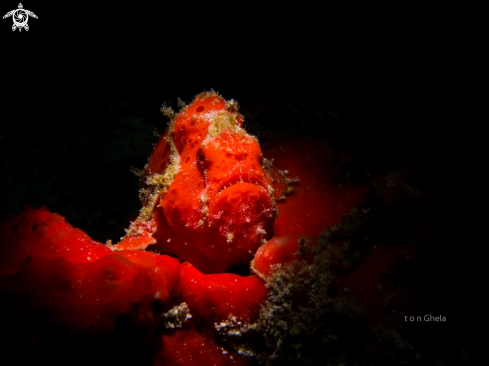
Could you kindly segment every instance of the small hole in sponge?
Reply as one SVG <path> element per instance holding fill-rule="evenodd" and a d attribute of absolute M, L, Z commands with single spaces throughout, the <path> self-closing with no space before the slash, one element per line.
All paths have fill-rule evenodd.
<path fill-rule="evenodd" d="M 204 109 L 204 107 L 202 106 L 198 106 L 200 107 L 197 107 L 196 111 L 198 112 L 202 112 Z"/>
<path fill-rule="evenodd" d="M 238 265 L 232 266 L 231 268 L 226 271 L 226 273 L 230 273 L 235 274 L 242 276 L 247 276 L 251 275 L 251 273 L 250 266 L 247 264 L 240 264 Z"/>
<path fill-rule="evenodd" d="M 190 158 L 189 156 L 185 159 L 185 163 L 188 163 Z"/>

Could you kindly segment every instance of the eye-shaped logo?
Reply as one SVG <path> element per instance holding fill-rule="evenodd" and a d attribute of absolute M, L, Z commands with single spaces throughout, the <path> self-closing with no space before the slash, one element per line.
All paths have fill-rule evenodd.
<path fill-rule="evenodd" d="M 13 23 L 12 30 L 14 31 L 18 28 L 20 32 L 23 27 L 27 32 L 29 29 L 29 27 L 27 23 L 28 21 L 29 16 L 30 16 L 37 19 L 38 17 L 32 12 L 23 8 L 23 4 L 19 3 L 18 8 L 9 12 L 3 16 L 3 19 L 12 16 L 14 25 Z"/>

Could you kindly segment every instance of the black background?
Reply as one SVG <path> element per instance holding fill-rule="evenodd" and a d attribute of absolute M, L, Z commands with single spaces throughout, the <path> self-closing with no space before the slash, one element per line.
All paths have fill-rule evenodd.
<path fill-rule="evenodd" d="M 443 116 L 454 107 L 443 104 L 455 77 L 447 61 L 452 50 L 448 47 L 457 35 L 446 16 L 446 9 L 416 8 L 409 4 L 388 8 L 369 5 L 340 9 L 327 4 L 313 5 L 306 2 L 261 4 L 257 1 L 157 2 L 138 1 L 131 4 L 112 1 L 60 2 L 23 2 L 24 8 L 33 11 L 39 19 L 29 19 L 29 31 L 11 31 L 12 18 L 0 21 L 2 89 L 0 148 L 2 171 L 0 182 L 1 214 L 20 212 L 24 203 L 37 208 L 43 205 L 65 217 L 67 221 L 101 242 L 122 236 L 130 218 L 138 212 L 138 179 L 130 172 L 131 166 L 143 168 L 155 141 L 153 130 L 163 132 L 168 121 L 158 112 L 163 103 L 177 107 L 177 97 L 188 103 L 198 93 L 213 88 L 226 98 L 238 100 L 248 129 L 264 143 L 273 134 L 328 137 L 341 151 L 353 155 L 379 131 L 382 138 L 375 140 L 374 157 L 367 164 L 377 168 L 383 164 L 410 161 L 423 166 L 426 172 L 422 188 L 435 195 L 440 214 L 436 231 L 439 237 L 440 262 L 432 281 L 437 284 L 439 311 L 452 316 L 445 325 L 433 324 L 431 338 L 441 342 L 441 347 L 424 344 L 425 355 L 432 351 L 431 361 L 442 361 L 448 364 L 482 364 L 478 320 L 483 304 L 478 282 L 481 267 L 477 244 L 472 240 L 458 241 L 451 224 L 459 214 L 453 178 L 465 174 L 466 164 L 451 145 L 454 127 Z M 16 3 L 2 3 L 4 14 L 17 7 Z"/>

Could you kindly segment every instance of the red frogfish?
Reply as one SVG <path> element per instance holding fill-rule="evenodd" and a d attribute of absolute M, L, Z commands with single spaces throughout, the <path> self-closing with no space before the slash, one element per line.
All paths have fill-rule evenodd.
<path fill-rule="evenodd" d="M 227 102 L 219 95 L 213 92 L 206 92 L 197 96 L 191 104 L 183 108 L 176 116 L 170 114 L 171 122 L 168 129 L 158 142 L 145 168 L 140 194 L 144 204 L 139 217 L 133 222 L 122 241 L 111 249 L 143 249 L 152 244 L 150 249 L 177 256 L 180 260 L 190 262 L 203 273 L 222 273 L 234 265 L 248 264 L 259 247 L 273 236 L 273 223 L 277 213 L 275 196 L 282 193 L 284 177 L 264 159 L 258 140 L 243 129 L 243 116 L 238 112 L 237 103 L 232 100 Z M 278 188 L 276 193 L 270 175 L 275 175 Z"/>

